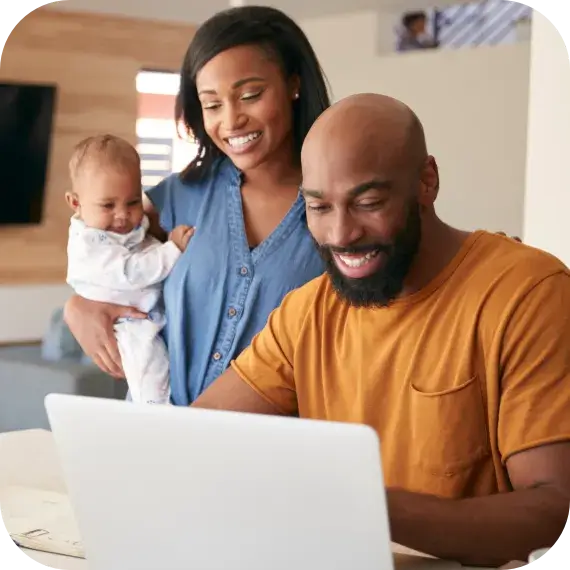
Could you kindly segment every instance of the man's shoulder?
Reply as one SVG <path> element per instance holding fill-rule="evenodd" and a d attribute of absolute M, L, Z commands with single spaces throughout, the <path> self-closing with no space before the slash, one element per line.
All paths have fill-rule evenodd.
<path fill-rule="evenodd" d="M 289 292 L 283 299 L 282 305 L 286 305 L 292 309 L 297 307 L 301 310 L 308 310 L 315 302 L 329 297 L 331 290 L 330 281 L 326 273 L 323 274 L 309 281 L 303 285 Z"/>
<path fill-rule="evenodd" d="M 496 285 L 499 281 L 503 281 L 511 286 L 524 289 L 533 287 L 544 279 L 557 274 L 570 274 L 568 267 L 559 259 L 550 253 L 501 235 L 482 232 L 473 249 L 473 260 L 480 274 L 487 282 L 491 281 Z"/>
<path fill-rule="evenodd" d="M 326 328 L 323 319 L 328 321 L 330 316 L 338 313 L 335 307 L 340 301 L 334 290 L 327 274 L 323 273 L 305 284 L 289 292 L 283 299 L 279 307 L 272 313 L 273 317 L 288 334 L 292 334 L 296 337 L 310 331 Z"/>
<path fill-rule="evenodd" d="M 570 275 L 566 266 L 556 256 L 506 237 L 485 232 L 480 232 L 476 239 L 446 288 L 448 305 L 452 315 L 463 315 L 469 322 L 475 315 L 481 325 L 489 331 L 489 339 L 494 338 L 495 333 L 533 294 L 544 295 L 544 291 L 564 287 L 564 282 Z"/>
<path fill-rule="evenodd" d="M 314 323 L 321 320 L 323 317 L 328 320 L 329 315 L 335 315 L 339 312 L 340 306 L 344 303 L 336 293 L 327 273 L 323 273 L 300 287 L 293 290 L 285 296 L 279 308 L 285 316 L 286 319 L 292 318 L 298 323 L 301 321 L 306 324 Z"/>

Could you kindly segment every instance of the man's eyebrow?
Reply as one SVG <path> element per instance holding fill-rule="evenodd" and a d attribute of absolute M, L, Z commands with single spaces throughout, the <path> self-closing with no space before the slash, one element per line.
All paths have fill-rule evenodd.
<path fill-rule="evenodd" d="M 239 80 L 232 84 L 232 88 L 237 89 L 242 86 L 251 83 L 255 82 L 257 83 L 265 81 L 263 78 L 256 76 L 250 76 L 252 77 L 247 77 Z M 198 95 L 206 94 L 215 95 L 218 93 L 213 89 L 203 89 L 198 92 Z"/>
<path fill-rule="evenodd" d="M 319 199 L 323 197 L 323 191 L 305 189 L 302 185 L 299 185 L 299 190 L 303 196 L 308 197 L 306 196 Z"/>
<path fill-rule="evenodd" d="M 370 190 L 388 190 L 392 189 L 393 185 L 391 181 L 386 179 L 373 179 L 358 185 L 350 190 L 349 192 L 352 197 L 356 197 Z"/>
<path fill-rule="evenodd" d="M 390 190 L 394 186 L 390 180 L 382 179 L 373 179 L 358 185 L 350 190 L 349 193 L 352 197 L 356 197 L 370 190 Z M 303 196 L 319 199 L 323 199 L 323 192 L 318 190 L 313 190 L 305 188 L 301 185 L 299 188 Z"/>

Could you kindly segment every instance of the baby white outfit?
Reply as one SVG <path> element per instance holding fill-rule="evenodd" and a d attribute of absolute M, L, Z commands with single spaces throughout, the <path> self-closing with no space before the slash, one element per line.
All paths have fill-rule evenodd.
<path fill-rule="evenodd" d="M 123 367 L 133 402 L 164 404 L 170 403 L 169 363 L 167 350 L 160 333 L 165 324 L 164 313 L 161 306 L 162 296 L 162 283 L 182 253 L 171 240 L 163 244 L 146 233 L 150 224 L 146 216 L 139 227 L 124 235 L 88 227 L 77 216 L 71 218 L 67 252 L 68 258 L 67 282 L 77 294 L 87 299 L 133 307 L 149 315 L 147 319 L 123 318 L 116 323 L 115 331 Z"/>

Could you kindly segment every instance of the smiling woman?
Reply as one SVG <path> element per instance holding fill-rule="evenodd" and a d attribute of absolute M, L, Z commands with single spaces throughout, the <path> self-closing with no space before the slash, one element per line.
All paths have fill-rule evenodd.
<path fill-rule="evenodd" d="M 245 45 L 228 50 L 214 57 L 197 75 L 196 86 L 203 113 L 204 130 L 217 147 L 227 155 L 237 167 L 244 171 L 253 169 L 268 156 L 274 153 L 289 155 L 295 150 L 290 140 L 293 109 L 290 103 L 299 100 L 299 77 L 295 75 L 283 80 L 283 71 L 278 61 L 269 50 L 261 51 L 259 47 Z"/>
<path fill-rule="evenodd" d="M 313 50 L 302 30 L 282 12 L 268 7 L 242 7 L 217 14 L 198 29 L 184 57 L 176 106 L 176 121 L 195 136 L 198 152 L 179 174 L 173 174 L 147 191 L 147 214 L 167 232 L 182 224 L 197 228 L 189 246 L 166 281 L 164 293 L 167 320 L 166 335 L 170 358 L 172 401 L 180 406 L 189 404 L 228 367 L 229 363 L 246 347 L 287 293 L 321 274 L 325 268 L 306 225 L 305 202 L 298 189 L 301 181 L 300 152 L 305 136 L 317 117 L 330 105 L 324 76 Z M 113 333 L 113 320 L 130 312 L 125 307 L 101 306 L 76 297 L 67 304 L 66 315 L 71 329 L 84 349 L 104 369 L 119 377 L 122 373 Z"/>

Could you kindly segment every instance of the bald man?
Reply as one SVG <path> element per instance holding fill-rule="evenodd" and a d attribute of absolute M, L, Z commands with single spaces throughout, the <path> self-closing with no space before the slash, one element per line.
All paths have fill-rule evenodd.
<path fill-rule="evenodd" d="M 369 424 L 380 436 L 393 541 L 420 551 L 472 565 L 498 566 L 510 560 L 526 560 L 531 550 L 553 545 L 564 529 L 570 502 L 570 272 L 557 258 L 499 235 L 478 231 L 471 233 L 452 228 L 437 217 L 434 205 L 440 188 L 436 160 L 428 154 L 422 126 L 411 110 L 398 101 L 377 95 L 359 95 L 338 102 L 318 119 L 307 137 L 302 153 L 303 183 L 309 227 L 328 268 L 326 274 L 288 295 L 250 346 L 232 364 L 231 368 L 201 396 L 195 406 Z"/>

